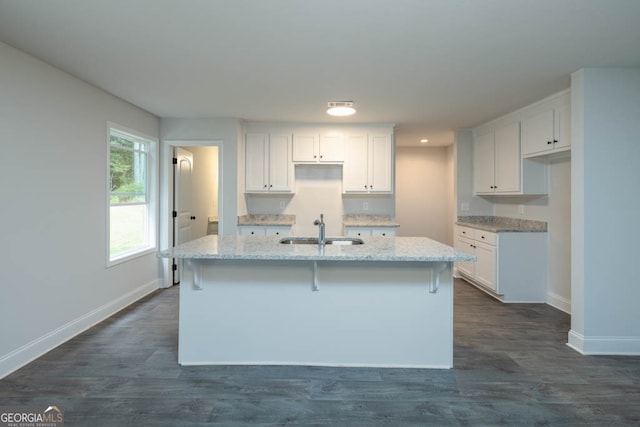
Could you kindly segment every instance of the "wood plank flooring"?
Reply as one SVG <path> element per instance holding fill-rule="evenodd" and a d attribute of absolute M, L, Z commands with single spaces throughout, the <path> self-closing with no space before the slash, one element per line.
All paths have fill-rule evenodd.
<path fill-rule="evenodd" d="M 364 426 L 377 425 L 487 425 L 617 426 L 640 425 L 640 357 L 584 357 L 565 346 L 570 317 L 546 305 L 532 304 L 506 305 L 499 303 L 462 281 L 455 283 L 454 370 L 336 368 L 275 366 L 181 367 L 177 365 L 178 287 L 156 292 L 0 381 L 0 405 L 57 405 L 64 409 L 66 426 L 95 426 L 312 425 Z"/>

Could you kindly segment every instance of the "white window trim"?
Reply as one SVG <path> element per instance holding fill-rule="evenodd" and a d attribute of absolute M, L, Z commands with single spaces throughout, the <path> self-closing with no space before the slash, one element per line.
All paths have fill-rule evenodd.
<path fill-rule="evenodd" d="M 105 255 L 107 268 L 144 256 L 157 252 L 158 238 L 158 220 L 159 216 L 158 205 L 158 164 L 157 160 L 159 143 L 157 138 L 112 122 L 107 122 L 106 133 L 106 149 L 107 153 L 105 178 L 106 182 L 105 188 L 106 192 L 105 200 L 106 204 L 106 224 Z M 148 206 L 149 212 L 147 225 L 149 241 L 147 246 L 141 247 L 118 255 L 112 258 L 110 254 L 110 210 L 111 206 L 110 199 L 111 190 L 109 177 L 110 165 L 110 154 L 111 146 L 110 139 L 112 131 L 131 137 L 149 142 L 149 146 L 147 163 Z"/>

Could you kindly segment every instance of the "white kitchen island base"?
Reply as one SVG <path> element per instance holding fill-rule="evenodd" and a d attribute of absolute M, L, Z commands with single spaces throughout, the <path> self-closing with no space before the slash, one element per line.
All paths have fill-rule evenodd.
<path fill-rule="evenodd" d="M 181 365 L 303 365 L 418 368 L 451 368 L 453 363 L 453 299 L 452 262 L 263 260 L 205 259 L 183 259 L 183 274 L 180 286 L 179 361 Z"/>

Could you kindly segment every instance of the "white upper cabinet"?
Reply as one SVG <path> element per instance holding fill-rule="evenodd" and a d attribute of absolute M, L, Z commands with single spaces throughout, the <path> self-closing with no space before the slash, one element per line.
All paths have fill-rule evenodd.
<path fill-rule="evenodd" d="M 318 135 L 302 135 L 297 133 L 293 135 L 293 162 L 310 162 L 314 163 L 318 161 Z"/>
<path fill-rule="evenodd" d="M 495 177 L 495 161 L 494 138 L 494 132 L 491 132 L 474 138 L 473 154 L 474 158 L 474 189 L 476 194 L 490 193 L 494 193 Z"/>
<path fill-rule="evenodd" d="M 474 193 L 480 195 L 507 195 L 530 194 L 547 194 L 546 163 L 538 162 L 521 158 L 520 131 L 520 125 L 518 121 L 499 126 L 490 127 L 478 132 L 474 138 Z"/>
<path fill-rule="evenodd" d="M 517 194 L 521 192 L 520 132 L 519 121 L 499 128 L 492 132 L 480 135 L 474 140 L 474 182 L 476 194 L 497 194 L 501 193 L 512 194 Z"/>
<path fill-rule="evenodd" d="M 293 179 L 294 173 L 291 161 L 291 140 L 289 134 L 247 133 L 245 141 L 245 192 L 250 193 L 291 193 L 293 189 Z"/>
<path fill-rule="evenodd" d="M 516 193 L 521 191 L 521 185 L 520 181 L 521 177 L 520 152 L 520 127 L 518 122 L 495 130 L 494 139 L 495 157 L 494 161 L 495 169 L 495 180 L 494 188 L 497 193 Z"/>
<path fill-rule="evenodd" d="M 531 108 L 530 113 L 526 114 L 522 121 L 522 137 L 523 157 L 531 157 L 545 155 L 570 150 L 571 146 L 571 111 L 569 95 L 564 93 L 562 96 L 551 98 Z"/>
<path fill-rule="evenodd" d="M 293 136 L 293 162 L 298 163 L 342 163 L 344 160 L 344 137 L 340 134 L 303 134 L 295 133 Z"/>
<path fill-rule="evenodd" d="M 348 194 L 364 194 L 369 193 L 384 194 L 393 192 L 393 151 L 392 136 L 388 134 L 365 134 L 360 135 L 348 135 L 346 139 L 345 154 L 343 173 L 343 191 Z"/>

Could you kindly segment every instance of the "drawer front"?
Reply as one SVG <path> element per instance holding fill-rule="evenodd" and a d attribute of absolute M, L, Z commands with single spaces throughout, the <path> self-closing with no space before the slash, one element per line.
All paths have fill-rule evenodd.
<path fill-rule="evenodd" d="M 474 229 L 468 227 L 462 226 L 456 226 L 456 234 L 462 237 L 467 237 L 465 238 L 473 239 L 474 237 Z"/>
<path fill-rule="evenodd" d="M 495 233 L 485 231 L 481 230 L 475 230 L 475 240 L 481 242 L 495 246 L 497 242 L 497 234 Z"/>
<path fill-rule="evenodd" d="M 268 236 L 276 236 L 287 237 L 291 235 L 291 227 L 270 226 L 266 226 L 265 229 L 265 235 Z"/>
<path fill-rule="evenodd" d="M 396 236 L 396 229 L 391 227 L 380 227 L 378 228 L 372 228 L 371 231 L 371 236 L 376 237 L 391 237 Z"/>

